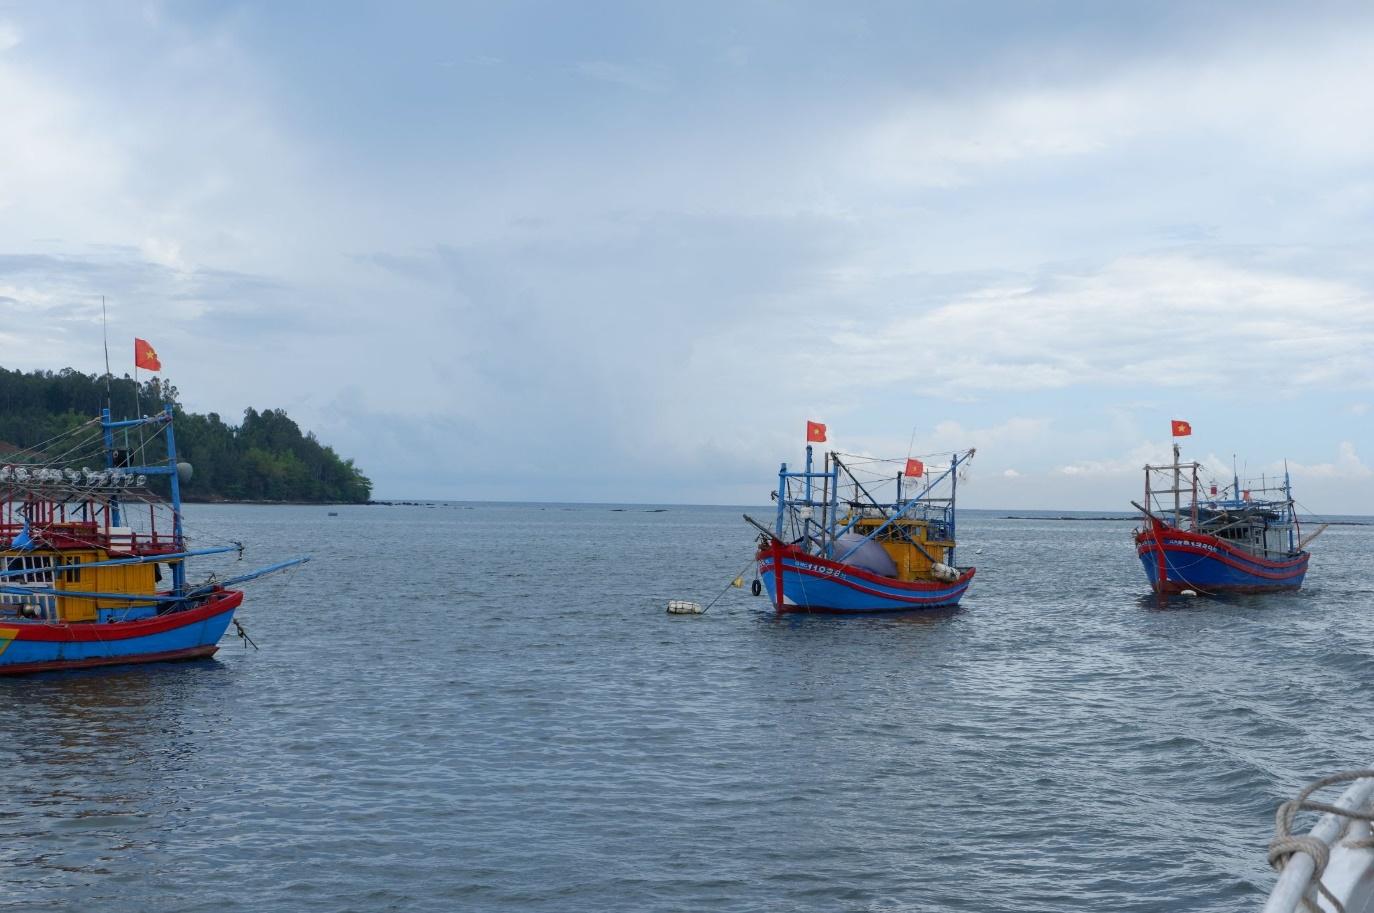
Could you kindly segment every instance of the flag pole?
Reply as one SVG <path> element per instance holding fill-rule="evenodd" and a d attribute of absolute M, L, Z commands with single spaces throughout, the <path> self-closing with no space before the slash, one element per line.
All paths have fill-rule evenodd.
<path fill-rule="evenodd" d="M 137 359 L 136 358 L 134 372 L 134 387 L 136 411 L 136 417 L 142 419 L 140 387 Z M 138 425 L 139 433 L 139 460 L 134 460 L 131 456 L 130 465 L 136 465 L 141 462 L 146 463 L 146 459 L 143 458 L 142 452 L 146 446 L 143 425 Z M 128 432 L 126 428 L 126 441 Z"/>
<path fill-rule="evenodd" d="M 105 363 L 106 372 L 105 376 L 107 391 L 107 409 L 112 408 L 111 378 L 108 344 L 108 337 L 107 318 L 105 296 L 101 295 L 102 309 L 102 331 L 104 347 Z"/>

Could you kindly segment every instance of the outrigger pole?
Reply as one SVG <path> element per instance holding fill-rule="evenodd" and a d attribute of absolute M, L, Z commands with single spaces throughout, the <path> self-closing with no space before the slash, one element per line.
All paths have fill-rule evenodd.
<path fill-rule="evenodd" d="M 232 586 L 259 578 L 298 566 L 311 560 L 311 556 L 307 555 L 265 567 L 255 571 L 196 588 L 189 593 L 187 597 L 193 597 L 205 594 L 217 589 Z"/>
<path fill-rule="evenodd" d="M 94 562 L 83 562 L 69 567 L 82 569 L 102 567 L 112 567 L 164 562 L 169 563 L 182 561 L 187 558 L 219 554 L 235 551 L 241 551 L 241 547 L 236 545 L 205 548 L 177 553 L 152 555 L 125 559 L 116 559 Z M 32 573 L 32 570 L 21 569 L 0 572 L 0 580 L 10 577 L 21 576 Z"/>
<path fill-rule="evenodd" d="M 0 593 L 19 595 L 39 595 L 89 599 L 113 600 L 142 603 L 174 603 L 186 601 L 221 589 L 278 572 L 309 561 L 309 555 L 263 568 L 257 571 L 198 587 L 185 595 L 151 595 L 61 590 L 54 588 L 34 588 L 0 583 Z M 98 564 L 83 564 L 76 567 L 101 566 Z"/>

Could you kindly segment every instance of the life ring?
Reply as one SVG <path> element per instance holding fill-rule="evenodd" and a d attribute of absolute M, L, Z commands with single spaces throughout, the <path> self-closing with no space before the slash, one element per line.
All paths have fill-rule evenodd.
<path fill-rule="evenodd" d="M 752 581 L 751 588 L 752 594 L 757 597 L 761 594 L 762 588 L 761 581 L 757 578 Z"/>

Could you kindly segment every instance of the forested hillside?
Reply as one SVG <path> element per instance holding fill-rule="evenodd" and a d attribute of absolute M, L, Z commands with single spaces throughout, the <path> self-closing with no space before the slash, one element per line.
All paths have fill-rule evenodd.
<path fill-rule="evenodd" d="M 115 418 L 158 412 L 170 401 L 176 412 L 175 432 L 179 457 L 194 466 L 193 478 L 181 491 L 187 500 L 252 500 L 359 503 L 368 501 L 372 484 L 350 459 L 343 459 L 279 410 L 246 410 L 241 425 L 228 425 L 216 414 L 185 413 L 177 402 L 177 388 L 156 378 L 137 384 L 128 376 L 110 379 L 108 395 Z M 74 370 L 21 372 L 0 368 L 0 462 L 6 452 L 37 447 L 99 414 L 107 401 L 106 377 L 86 374 Z"/>

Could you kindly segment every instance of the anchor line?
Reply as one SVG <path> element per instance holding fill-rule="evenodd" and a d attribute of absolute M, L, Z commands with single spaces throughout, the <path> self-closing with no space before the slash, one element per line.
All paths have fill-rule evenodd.
<path fill-rule="evenodd" d="M 703 610 L 702 614 L 704 614 L 722 598 L 729 589 L 734 585 L 734 581 L 740 579 L 744 573 L 755 561 L 752 557 L 740 570 L 737 574 L 732 576 L 726 586 Z"/>
<path fill-rule="evenodd" d="M 245 629 L 237 618 L 232 619 L 237 631 L 237 636 L 244 641 L 245 650 L 250 644 L 256 652 L 260 649 L 256 643 L 251 638 Z"/>

